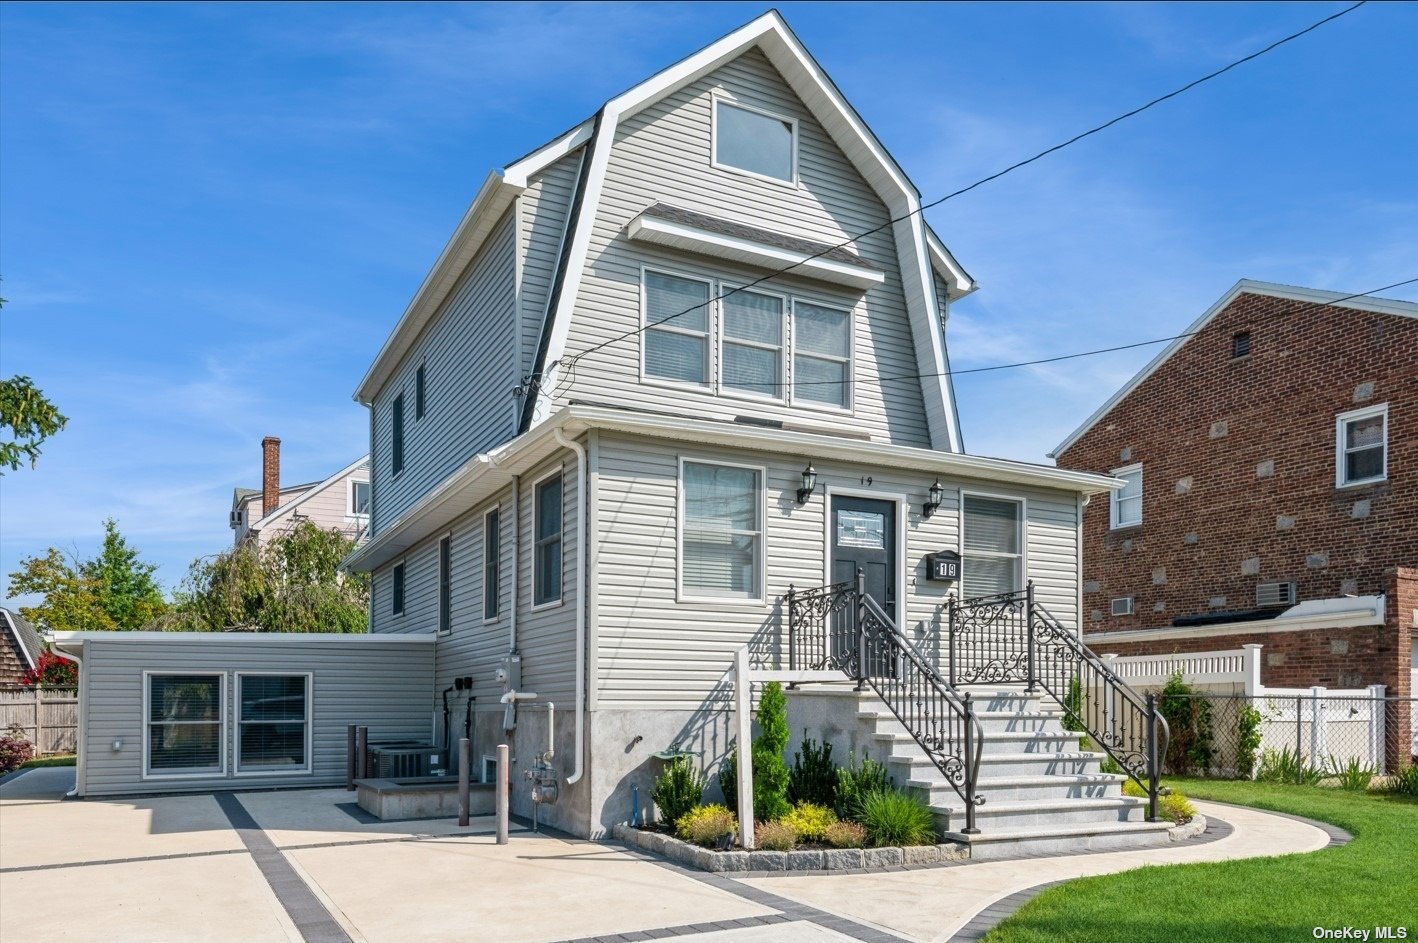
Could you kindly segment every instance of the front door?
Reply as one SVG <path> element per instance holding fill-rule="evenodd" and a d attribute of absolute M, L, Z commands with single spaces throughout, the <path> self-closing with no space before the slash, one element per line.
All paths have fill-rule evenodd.
<path fill-rule="evenodd" d="M 893 620 L 897 620 L 897 553 L 896 504 L 891 501 L 837 495 L 832 497 L 830 530 L 831 550 L 831 579 L 834 583 L 854 580 L 859 569 L 864 573 L 866 593 L 874 599 Z"/>

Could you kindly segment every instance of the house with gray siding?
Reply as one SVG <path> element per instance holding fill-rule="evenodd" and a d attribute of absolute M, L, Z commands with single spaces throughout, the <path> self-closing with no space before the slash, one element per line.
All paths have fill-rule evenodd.
<path fill-rule="evenodd" d="M 630 817 L 633 787 L 646 802 L 664 750 L 688 751 L 711 772 L 735 745 L 731 694 L 736 653 L 796 684 L 791 709 L 823 738 L 884 754 L 900 781 L 930 796 L 944 832 L 974 840 L 974 808 L 995 835 L 1089 844 L 1108 834 L 1132 842 L 1166 837 L 1090 751 L 1060 727 L 1050 656 L 1035 659 L 1036 611 L 1077 680 L 1082 509 L 1121 484 L 1112 478 L 966 453 L 948 367 L 949 308 L 978 285 L 921 217 L 921 194 L 778 14 L 771 11 L 607 102 L 590 118 L 489 176 L 357 387 L 355 399 L 370 409 L 370 532 L 345 567 L 372 575 L 369 638 L 347 641 L 353 652 L 408 638 L 404 709 L 436 720 L 446 700 L 468 724 L 479 775 L 492 775 L 495 746 L 511 746 L 514 814 L 533 813 L 523 774 L 548 766 L 560 792 L 540 818 L 575 835 L 600 836 Z M 890 688 L 910 675 L 936 707 L 929 731 Z M 978 776 L 959 737 L 940 725 L 946 713 L 987 756 Z M 1007 638 L 981 634 L 1023 614 L 1025 630 Z M 322 680 L 315 667 L 312 705 L 319 716 Z M 1108 690 L 1110 718 L 1127 713 Z"/>

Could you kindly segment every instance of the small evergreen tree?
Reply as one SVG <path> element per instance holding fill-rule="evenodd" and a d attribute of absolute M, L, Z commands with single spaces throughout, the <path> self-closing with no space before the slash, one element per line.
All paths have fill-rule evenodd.
<path fill-rule="evenodd" d="M 793 804 L 810 803 L 831 808 L 835 806 L 837 779 L 837 769 L 832 760 L 832 744 L 824 742 L 820 744 L 807 736 L 805 731 L 801 751 L 794 753 L 794 763 L 790 771 L 788 797 Z"/>
<path fill-rule="evenodd" d="M 20 608 L 21 616 L 48 631 L 135 630 L 145 628 L 168 610 L 155 576 L 156 566 L 142 561 L 137 550 L 122 536 L 114 519 L 104 521 L 104 537 L 97 557 L 87 560 L 72 557 L 51 546 L 44 555 L 20 560 L 20 569 L 10 574 L 9 590 L 12 595 L 32 594 L 44 597 L 38 605 Z"/>
<path fill-rule="evenodd" d="M 752 743 L 754 813 L 756 820 L 769 821 L 779 818 L 791 809 L 787 799 L 789 772 L 784 759 L 784 752 L 789 739 L 786 711 L 786 699 L 779 682 L 768 682 L 764 687 L 760 700 L 758 713 L 759 733 Z"/>

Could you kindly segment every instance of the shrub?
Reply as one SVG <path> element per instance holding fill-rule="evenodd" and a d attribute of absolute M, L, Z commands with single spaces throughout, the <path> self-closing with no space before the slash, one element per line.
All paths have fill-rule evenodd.
<path fill-rule="evenodd" d="M 794 754 L 794 762 L 789 774 L 788 799 L 795 803 L 810 803 L 831 808 L 835 803 L 837 777 L 836 766 L 832 761 L 832 747 L 830 743 L 819 743 L 805 736 L 801 750 Z"/>
<path fill-rule="evenodd" d="M 676 827 L 676 835 L 683 840 L 706 847 L 726 847 L 731 844 L 737 833 L 737 820 L 734 814 L 722 805 L 712 804 L 690 810 L 681 817 Z"/>
<path fill-rule="evenodd" d="M 893 784 L 884 765 L 864 756 L 859 767 L 856 763 L 854 753 L 849 752 L 848 765 L 837 770 L 837 785 L 835 799 L 835 811 L 840 818 L 859 820 L 861 799 L 868 793 L 890 789 Z"/>
<path fill-rule="evenodd" d="M 1174 790 L 1159 799 L 1159 815 L 1163 818 L 1168 819 L 1179 825 L 1189 822 L 1196 815 L 1196 810 L 1183 794 Z"/>
<path fill-rule="evenodd" d="M 867 842 L 867 831 L 861 824 L 847 820 L 838 820 L 826 829 L 822 837 L 825 842 L 835 848 L 860 848 L 865 846 Z"/>
<path fill-rule="evenodd" d="M 738 799 L 737 784 L 737 753 L 736 749 L 729 752 L 720 766 L 718 781 L 724 800 L 724 805 L 736 815 L 738 811 L 737 803 Z"/>
<path fill-rule="evenodd" d="M 860 800 L 860 822 L 864 826 L 871 845 L 876 847 L 933 844 L 936 839 L 934 815 L 931 809 L 913 795 L 893 789 L 880 789 L 866 793 Z"/>
<path fill-rule="evenodd" d="M 1238 777 L 1250 779 L 1255 775 L 1256 761 L 1262 740 L 1261 726 L 1262 716 L 1254 707 L 1246 706 L 1239 712 L 1237 723 L 1238 747 L 1236 770 Z"/>
<path fill-rule="evenodd" d="M 703 773 L 693 766 L 688 757 L 678 757 L 670 762 L 656 779 L 651 796 L 666 826 L 673 830 L 681 818 L 700 805 L 706 784 L 706 778 Z"/>
<path fill-rule="evenodd" d="M 800 803 L 779 820 L 791 826 L 799 838 L 807 840 L 821 839 L 829 827 L 839 821 L 833 811 L 825 806 L 812 803 Z"/>
<path fill-rule="evenodd" d="M 758 708 L 759 735 L 752 742 L 754 812 L 756 819 L 772 822 L 788 812 L 790 807 L 787 798 L 789 774 L 783 755 L 789 739 L 786 715 L 786 699 L 778 682 L 768 682 L 764 687 Z"/>
<path fill-rule="evenodd" d="M 1342 789 L 1354 791 L 1366 791 L 1376 774 L 1374 766 L 1363 763 L 1357 758 L 1350 758 L 1347 763 L 1341 763 L 1337 757 L 1329 756 L 1326 777 L 1336 780 L 1336 785 Z"/>
<path fill-rule="evenodd" d="M 1068 692 L 1063 704 L 1065 711 L 1061 723 L 1064 730 L 1072 732 L 1081 732 L 1085 729 L 1080 719 L 1083 713 L 1083 698 L 1081 684 L 1077 676 L 1070 679 Z"/>
<path fill-rule="evenodd" d="M 1194 771 L 1203 773 L 1211 767 L 1214 752 L 1212 742 L 1212 706 L 1206 699 L 1194 696 L 1198 692 L 1185 682 L 1179 670 L 1172 674 L 1158 698 L 1158 711 L 1165 717 L 1170 731 L 1165 760 L 1166 769 L 1173 774 L 1186 774 Z"/>
<path fill-rule="evenodd" d="M 759 822 L 755 828 L 756 846 L 761 849 L 775 851 L 791 851 L 795 847 L 798 837 L 793 827 L 783 820 Z"/>
<path fill-rule="evenodd" d="M 1122 786 L 1122 792 L 1124 796 L 1143 798 L 1148 798 L 1148 791 L 1132 778 L 1125 780 Z"/>
<path fill-rule="evenodd" d="M 1259 769 L 1256 776 L 1257 781 L 1306 785 L 1316 785 L 1323 776 L 1322 772 L 1311 767 L 1305 760 L 1302 754 L 1293 753 L 1288 746 L 1277 752 L 1273 749 L 1266 749 L 1262 755 Z"/>
<path fill-rule="evenodd" d="M 1418 764 L 1411 764 L 1404 767 L 1388 779 L 1385 791 L 1393 794 L 1418 797 Z"/>
<path fill-rule="evenodd" d="M 6 736 L 0 736 L 0 775 L 14 771 L 34 757 L 35 753 L 34 745 L 25 737 L 23 729 L 16 725 L 12 725 Z"/>

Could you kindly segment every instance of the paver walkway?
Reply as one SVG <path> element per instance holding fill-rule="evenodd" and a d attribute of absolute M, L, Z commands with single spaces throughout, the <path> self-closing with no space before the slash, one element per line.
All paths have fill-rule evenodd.
<path fill-rule="evenodd" d="M 347 811 L 351 794 L 337 789 L 60 802 L 72 782 L 72 769 L 39 769 L 0 784 L 0 912 L 22 902 L 24 911 L 46 915 L 41 922 L 6 921 L 5 943 L 60 940 L 327 943 L 413 943 L 461 939 L 469 934 L 503 943 L 680 938 L 700 943 L 837 943 L 841 941 L 945 943 L 979 911 L 1017 891 L 1044 883 L 1146 865 L 1311 851 L 1325 846 L 1330 836 L 1309 824 L 1257 811 L 1197 803 L 1204 813 L 1232 824 L 1231 834 L 1209 843 L 1137 851 L 984 863 L 889 874 L 734 878 L 691 872 L 616 845 L 519 830 L 507 846 L 496 846 L 489 818 L 460 831 L 452 820 L 372 823 Z"/>

